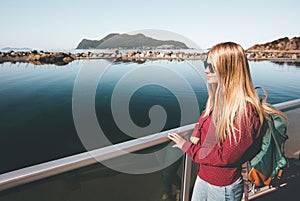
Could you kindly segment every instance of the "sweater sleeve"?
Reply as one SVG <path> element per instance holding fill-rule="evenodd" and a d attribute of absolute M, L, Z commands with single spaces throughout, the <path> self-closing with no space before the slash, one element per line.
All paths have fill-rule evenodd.
<path fill-rule="evenodd" d="M 221 145 L 216 142 L 216 139 L 213 144 L 211 139 L 209 143 L 204 143 L 200 145 L 195 145 L 189 142 L 184 143 L 182 150 L 186 152 L 195 162 L 212 166 L 230 166 L 239 162 L 243 155 L 246 151 L 252 144 L 254 140 L 254 136 L 256 132 L 259 125 L 259 118 L 252 114 L 251 122 L 250 128 L 247 127 L 246 122 L 242 121 L 241 129 L 237 136 L 236 143 L 232 135 L 229 135 Z"/>

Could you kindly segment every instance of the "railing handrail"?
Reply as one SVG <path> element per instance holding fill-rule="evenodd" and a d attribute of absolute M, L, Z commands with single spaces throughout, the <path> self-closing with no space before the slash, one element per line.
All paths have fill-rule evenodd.
<path fill-rule="evenodd" d="M 300 99 L 296 99 L 294 100 L 288 101 L 280 103 L 274 104 L 273 106 L 280 110 L 291 108 L 295 106 L 298 106 L 300 103 Z"/>
<path fill-rule="evenodd" d="M 100 162 L 106 160 L 114 158 L 125 154 L 144 149 L 163 143 L 168 141 L 167 134 L 173 131 L 177 132 L 183 136 L 188 134 L 189 132 L 193 130 L 196 123 L 192 124 L 169 130 L 154 134 L 144 137 L 105 147 L 90 151 L 55 160 L 44 163 L 31 166 L 16 170 L 6 173 L 0 175 L 0 191 L 14 187 L 23 184 L 38 180 L 72 170 L 80 168 Z M 285 102 L 273 105 L 279 109 L 285 109 L 299 105 L 300 105 L 300 99 L 295 100 Z"/>
<path fill-rule="evenodd" d="M 190 124 L 188 125 L 173 129 L 150 135 L 140 138 L 109 146 L 78 154 L 47 162 L 23 168 L 6 173 L 0 175 L 0 191 L 20 185 L 55 175 L 66 172 L 72 170 L 84 167 L 103 161 L 107 160 L 130 153 L 144 149 L 167 142 L 169 140 L 167 136 L 169 132 L 177 132 L 183 136 L 187 135 L 194 128 L 195 124 Z"/>

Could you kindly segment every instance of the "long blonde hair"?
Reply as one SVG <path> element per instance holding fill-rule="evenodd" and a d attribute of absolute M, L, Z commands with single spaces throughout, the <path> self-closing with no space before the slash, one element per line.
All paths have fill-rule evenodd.
<path fill-rule="evenodd" d="M 269 107 L 266 103 L 261 102 L 254 87 L 250 73 L 248 61 L 245 52 L 241 46 L 232 42 L 226 42 L 215 45 L 211 48 L 208 55 L 208 59 L 212 64 L 215 69 L 218 82 L 217 84 L 208 84 L 208 90 L 209 96 L 207 102 L 205 115 L 208 116 L 212 109 L 213 121 L 216 127 L 216 136 L 219 143 L 223 143 L 227 135 L 232 135 L 236 144 L 240 138 L 236 135 L 241 133 L 242 118 L 246 120 L 247 128 L 250 129 L 251 121 L 247 113 L 247 103 L 251 103 L 256 111 L 259 118 L 260 124 L 257 135 L 259 135 L 261 126 L 263 125 L 266 114 L 271 113 L 282 113 Z"/>

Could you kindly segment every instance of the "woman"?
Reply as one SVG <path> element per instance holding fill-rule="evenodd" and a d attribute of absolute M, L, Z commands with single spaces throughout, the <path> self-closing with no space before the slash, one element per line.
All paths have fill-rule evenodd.
<path fill-rule="evenodd" d="M 241 200 L 243 193 L 243 181 L 241 175 L 242 164 L 257 152 L 259 147 L 259 134 L 264 122 L 265 114 L 271 110 L 267 105 L 262 105 L 253 85 L 245 52 L 241 46 L 232 42 L 216 44 L 209 52 L 205 66 L 205 70 L 209 97 L 206 104 L 206 109 L 201 115 L 189 142 L 184 139 L 176 133 L 169 133 L 168 137 L 176 143 L 173 147 L 178 147 L 188 154 L 195 162 L 199 163 L 198 175 L 195 183 L 192 197 L 192 201 L 207 200 Z"/>

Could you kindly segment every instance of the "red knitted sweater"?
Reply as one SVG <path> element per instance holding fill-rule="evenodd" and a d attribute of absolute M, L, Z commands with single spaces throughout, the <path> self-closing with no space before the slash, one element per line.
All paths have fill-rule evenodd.
<path fill-rule="evenodd" d="M 212 122 L 212 115 L 204 117 L 204 111 L 199 119 L 199 122 L 196 126 L 192 135 L 193 136 L 200 138 L 199 144 L 195 145 L 190 142 L 184 143 L 182 150 L 187 153 L 195 162 L 199 163 L 198 176 L 202 179 L 213 185 L 224 186 L 231 184 L 241 177 L 241 169 L 242 164 L 245 160 L 245 153 L 248 149 L 255 153 L 259 147 L 254 139 L 259 125 L 259 119 L 250 103 L 248 105 L 247 110 L 250 120 L 250 125 L 246 127 L 247 123 L 242 119 L 241 131 L 236 140 L 239 143 L 235 143 L 234 138 L 228 136 L 221 145 L 216 141 L 215 128 L 214 124 Z M 249 149 L 249 148 L 254 145 L 255 149 Z"/>

